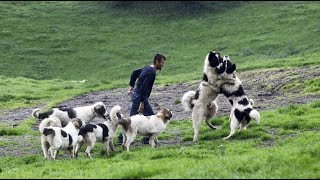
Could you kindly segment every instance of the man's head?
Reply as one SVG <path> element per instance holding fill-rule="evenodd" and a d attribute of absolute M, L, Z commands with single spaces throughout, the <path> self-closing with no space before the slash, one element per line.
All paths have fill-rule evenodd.
<path fill-rule="evenodd" d="M 157 70 L 161 70 L 164 65 L 164 63 L 166 59 L 167 58 L 163 55 L 158 53 L 154 56 L 154 60 L 153 63 L 156 69 Z"/>

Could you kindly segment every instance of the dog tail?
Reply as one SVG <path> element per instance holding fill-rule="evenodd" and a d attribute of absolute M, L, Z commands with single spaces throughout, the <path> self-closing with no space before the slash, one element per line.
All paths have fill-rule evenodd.
<path fill-rule="evenodd" d="M 46 128 L 49 124 L 50 122 L 52 126 L 58 127 L 62 127 L 61 124 L 61 123 L 60 119 L 55 118 L 53 117 L 49 117 L 51 118 L 46 118 L 43 120 L 42 121 L 39 126 L 39 129 L 40 133 L 44 133 L 45 126 Z"/>
<path fill-rule="evenodd" d="M 260 122 L 260 113 L 256 110 L 254 109 L 250 111 L 249 116 L 257 121 L 258 125 Z"/>
<path fill-rule="evenodd" d="M 191 111 L 193 107 L 193 105 L 192 100 L 193 100 L 196 93 L 195 91 L 189 91 L 187 92 L 183 95 L 183 96 L 181 100 L 181 104 L 182 104 L 186 112 L 187 111 Z"/>
<path fill-rule="evenodd" d="M 33 117 L 38 118 L 39 118 L 39 113 L 40 109 L 38 108 L 37 108 L 33 110 L 32 115 Z"/>
<path fill-rule="evenodd" d="M 122 116 L 120 115 L 121 107 L 119 105 L 117 105 L 113 107 L 110 112 L 110 117 L 111 121 L 118 122 L 118 118 Z"/>

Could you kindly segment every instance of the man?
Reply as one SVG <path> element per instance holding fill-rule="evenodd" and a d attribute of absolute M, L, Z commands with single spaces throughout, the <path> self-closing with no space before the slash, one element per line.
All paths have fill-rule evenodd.
<path fill-rule="evenodd" d="M 152 89 L 156 76 L 156 70 L 161 70 L 164 65 L 166 58 L 164 55 L 158 53 L 154 56 L 153 63 L 153 64 L 145 66 L 144 68 L 138 69 L 133 71 L 129 83 L 130 87 L 129 91 L 132 95 L 132 104 L 130 112 L 130 116 L 141 113 L 146 116 L 149 116 L 154 115 L 153 109 L 152 108 L 148 101 L 148 99 L 151 93 Z M 121 133 L 118 139 L 118 144 L 122 144 L 123 138 Z M 144 136 L 143 142 L 144 144 L 148 144 L 149 138 L 145 137 Z M 134 88 L 137 78 L 136 88 Z"/>

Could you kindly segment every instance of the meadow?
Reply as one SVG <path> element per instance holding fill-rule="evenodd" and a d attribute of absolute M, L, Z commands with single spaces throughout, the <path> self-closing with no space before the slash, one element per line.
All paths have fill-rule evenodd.
<path fill-rule="evenodd" d="M 202 76 L 204 58 L 208 51 L 216 50 L 231 57 L 232 62 L 236 63 L 238 72 L 311 66 L 320 65 L 320 39 L 319 34 L 320 2 L 192 2 L 187 3 L 177 2 L 78 2 L 74 1 L 36 2 L 13 1 L 0 3 L 0 18 L 1 22 L 0 39 L 0 115 L 7 113 L 16 108 L 28 108 L 43 105 L 48 109 L 57 104 L 82 94 L 97 91 L 127 87 L 132 70 L 151 63 L 154 54 L 160 52 L 166 55 L 168 59 L 163 70 L 157 74 L 156 86 L 200 80 Z M 89 159 L 82 153 L 79 158 L 71 160 L 65 155 L 55 161 L 45 161 L 42 154 L 35 154 L 0 157 L 0 178 L 211 178 L 320 178 L 320 137 L 319 133 L 320 121 L 320 101 L 316 100 L 306 104 L 292 104 L 288 106 L 261 112 L 261 125 L 252 122 L 247 130 L 236 134 L 230 141 L 221 140 L 229 133 L 228 117 L 220 116 L 212 119 L 212 123 L 222 125 L 222 130 L 213 131 L 202 124 L 199 143 L 192 143 L 193 132 L 191 119 L 171 122 L 165 132 L 159 136 L 159 140 L 179 139 L 176 144 L 164 144 L 154 149 L 146 145 L 133 147 L 130 152 L 126 152 L 118 145 L 108 158 L 103 153 L 103 146 L 99 143 L 95 148 L 94 159 Z M 1 137 L 22 137 L 27 135 L 34 138 L 33 147 L 40 149 L 39 132 L 30 128 L 37 121 L 33 118 L 28 118 L 14 128 L 0 120 L 0 150 L 4 147 L 14 145 L 18 148 L 17 142 L 3 141 Z M 300 82 L 291 82 L 283 86 L 283 91 L 299 89 L 301 94 L 320 94 L 320 78 L 316 77 L 311 80 Z M 86 83 L 74 83 L 74 81 L 86 80 Z"/>

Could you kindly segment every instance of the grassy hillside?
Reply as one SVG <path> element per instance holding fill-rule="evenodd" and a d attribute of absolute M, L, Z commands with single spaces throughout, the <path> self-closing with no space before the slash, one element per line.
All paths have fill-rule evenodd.
<path fill-rule="evenodd" d="M 302 66 L 314 66 L 320 64 L 320 39 L 319 35 L 320 3 L 316 2 L 166 2 L 77 2 L 73 1 L 63 2 L 35 2 L 15 1 L 13 2 L 0 2 L 0 114 L 12 109 L 43 105 L 48 108 L 77 95 L 93 91 L 127 86 L 132 70 L 151 63 L 154 53 L 161 52 L 168 57 L 165 67 L 157 76 L 156 85 L 199 80 L 202 76 L 204 58 L 209 50 L 217 50 L 224 55 L 230 55 L 232 61 L 237 63 L 237 72 L 273 68 L 278 69 Z M 103 144 L 97 144 L 94 149 L 93 159 L 86 158 L 82 150 L 79 158 L 72 160 L 62 151 L 57 161 L 45 161 L 41 152 L 39 132 L 30 128 L 36 123 L 34 118 L 25 119 L 21 124 L 14 126 L 10 123 L 0 122 L 0 151 L 14 152 L 12 156 L 0 157 L 0 178 L 260 178 L 320 178 L 319 159 L 320 138 L 319 134 L 320 100 L 303 105 L 295 104 L 268 111 L 261 111 L 261 125 L 252 122 L 246 131 L 238 132 L 228 141 L 221 139 L 229 134 L 229 122 L 227 116 L 220 116 L 212 119 L 213 124 L 222 126 L 222 129 L 213 131 L 203 124 L 200 130 L 200 141 L 196 144 L 192 143 L 193 131 L 191 118 L 181 121 L 172 121 L 158 140 L 170 143 L 154 149 L 148 146 L 133 146 L 130 153 L 125 152 L 119 147 L 108 157 L 103 156 Z M 280 89 L 284 92 L 294 90 L 303 94 L 320 94 L 320 79 L 316 75 L 305 81 L 289 81 Z M 87 79 L 86 83 L 73 82 L 82 79 Z M 16 152 L 33 153 L 19 156 Z"/>
<path fill-rule="evenodd" d="M 319 64 L 320 30 L 318 23 L 320 6 L 320 2 L 259 2 L 237 3 L 233 6 L 226 2 L 205 2 L 188 7 L 182 6 L 177 3 L 172 4 L 168 2 L 164 5 L 157 2 L 142 3 L 137 1 L 136 4 L 115 2 L 0 2 L 1 11 L 0 52 L 1 65 L 0 70 L 1 75 L 12 77 L 22 76 L 35 79 L 47 79 L 80 80 L 85 79 L 110 81 L 122 79 L 126 84 L 132 70 L 150 63 L 155 53 L 161 52 L 168 56 L 168 61 L 164 70 L 160 73 L 159 78 L 171 77 L 177 81 L 181 81 L 181 76 L 187 76 L 184 80 L 201 78 L 201 74 L 204 57 L 209 50 L 215 49 L 220 51 L 223 55 L 227 53 L 238 66 L 239 70 L 273 67 Z"/>

